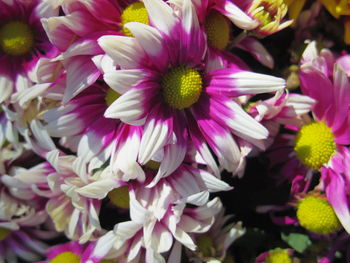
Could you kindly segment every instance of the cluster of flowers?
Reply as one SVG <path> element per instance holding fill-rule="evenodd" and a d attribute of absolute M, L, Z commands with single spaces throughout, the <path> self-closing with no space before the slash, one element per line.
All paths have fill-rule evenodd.
<path fill-rule="evenodd" d="M 339 250 L 350 238 L 350 152 L 347 147 L 350 143 L 350 56 L 334 54 L 328 49 L 318 49 L 315 42 L 310 41 L 299 61 L 299 69 L 295 77 L 300 82 L 301 92 L 292 92 L 285 87 L 291 80 L 256 72 L 238 54 L 245 54 L 265 69 L 274 68 L 273 58 L 259 40 L 292 25 L 297 26 L 297 18 L 306 1 L 233 0 L 0 0 L 0 262 L 52 262 L 56 263 L 159 262 L 235 262 L 235 255 L 227 248 L 246 232 L 241 222 L 233 221 L 215 192 L 232 191 L 232 186 L 222 178 L 222 170 L 240 178 L 244 175 L 248 157 L 265 153 L 272 166 L 279 166 L 277 183 L 290 182 L 290 200 L 283 206 L 272 205 L 258 207 L 259 212 L 269 212 L 275 224 L 300 226 L 317 238 L 331 238 L 335 245 L 314 258 L 320 262 L 330 262 Z M 277 248 L 257 256 L 256 262 L 291 262 L 296 259 L 295 250 Z M 299 16 L 304 22 L 316 17 L 321 8 L 318 2 L 307 9 L 309 16 Z M 277 216 L 278 212 L 290 209 L 297 210 L 294 216 Z M 342 9 L 337 9 L 338 15 L 346 15 L 343 1 L 335 1 Z M 295 21 L 284 19 L 288 11 Z M 323 0 L 324 4 L 328 8 L 331 1 Z M 298 32 L 305 32 L 305 22 Z"/>

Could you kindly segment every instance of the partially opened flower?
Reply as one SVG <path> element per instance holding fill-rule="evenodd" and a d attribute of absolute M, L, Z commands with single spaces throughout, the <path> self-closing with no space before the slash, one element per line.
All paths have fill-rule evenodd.
<path fill-rule="evenodd" d="M 244 32 L 240 35 L 232 36 L 231 22 L 238 27 L 245 30 L 253 30 L 258 27 L 259 22 L 240 9 L 232 0 L 220 1 L 222 0 L 212 0 L 208 1 L 193 1 L 199 21 L 205 32 L 208 44 L 209 52 L 219 53 L 230 47 L 231 39 L 235 44 L 235 46 L 251 53 L 259 62 L 268 67 L 272 68 L 274 64 L 273 58 L 259 41 L 251 37 L 246 37 L 246 33 Z M 237 63 L 245 65 L 244 63 L 240 62 L 238 57 L 231 53 L 226 53 L 227 58 L 233 60 L 233 63 Z M 175 5 L 179 10 L 186 1 L 182 0 L 172 0 L 168 2 Z"/>
<path fill-rule="evenodd" d="M 34 68 L 39 58 L 44 57 L 51 57 L 57 54 L 57 51 L 49 41 L 42 27 L 40 19 L 58 14 L 58 9 L 55 9 L 46 2 L 37 0 L 29 1 L 19 1 L 21 0 L 8 1 L 2 0 L 0 3 L 0 14 L 1 18 L 0 27 L 0 84 L 1 91 L 0 98 L 0 102 L 8 100 L 11 95 L 16 92 L 24 89 L 30 86 L 29 74 Z"/>
<path fill-rule="evenodd" d="M 182 16 L 178 17 L 167 4 L 159 0 L 148 0 L 144 2 L 148 12 L 151 26 L 136 22 L 125 25 L 135 37 L 113 36 L 104 36 L 99 39 L 100 46 L 120 65 L 121 69 L 110 71 L 103 76 L 106 81 L 116 92 L 122 95 L 111 104 L 104 114 L 108 118 L 118 118 L 125 123 L 141 125 L 145 124 L 139 151 L 139 160 L 141 164 L 146 164 L 161 148 L 168 147 L 169 151 L 165 151 L 164 160 L 171 158 L 170 153 L 183 156 L 187 149 L 187 143 L 190 141 L 216 171 L 206 144 L 209 144 L 225 168 L 231 171 L 235 170 L 240 159 L 239 149 L 231 133 L 255 144 L 267 137 L 267 130 L 261 125 L 250 117 L 233 98 L 241 95 L 275 91 L 284 88 L 284 80 L 266 75 L 243 71 L 237 67 L 217 69 L 216 63 L 219 58 L 213 57 L 207 58 L 207 46 L 204 34 L 200 29 L 197 17 L 193 7 L 189 0 L 183 5 Z"/>
<path fill-rule="evenodd" d="M 255 33 L 259 36 L 266 36 L 277 32 L 287 27 L 292 24 L 293 20 L 282 21 L 287 12 L 288 8 L 283 0 L 251 0 L 247 1 L 237 0 L 233 0 L 239 7 L 245 11 L 254 19 L 259 22 L 259 26 L 255 29 Z"/>

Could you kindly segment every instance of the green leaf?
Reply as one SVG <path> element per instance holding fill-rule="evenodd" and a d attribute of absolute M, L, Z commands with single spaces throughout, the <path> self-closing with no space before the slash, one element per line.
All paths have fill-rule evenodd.
<path fill-rule="evenodd" d="M 304 234 L 298 233 L 288 233 L 290 234 L 281 233 L 281 236 L 282 240 L 289 244 L 291 248 L 292 248 L 298 252 L 301 253 L 303 253 L 312 243 L 308 236 Z"/>

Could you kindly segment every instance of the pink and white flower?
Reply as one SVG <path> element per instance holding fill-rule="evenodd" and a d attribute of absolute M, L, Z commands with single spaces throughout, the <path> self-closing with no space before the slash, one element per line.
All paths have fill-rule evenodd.
<path fill-rule="evenodd" d="M 140 164 L 145 164 L 161 149 L 165 149 L 164 161 L 171 157 L 167 152 L 172 152 L 179 156 L 184 155 L 187 149 L 187 143 L 191 141 L 213 170 L 217 170 L 208 150 L 208 143 L 226 169 L 234 171 L 240 159 L 240 152 L 232 134 L 252 143 L 256 144 L 267 137 L 268 133 L 266 129 L 247 114 L 233 99 L 238 96 L 266 92 L 272 92 L 284 88 L 285 83 L 283 79 L 241 70 L 237 67 L 219 69 L 215 66 L 219 59 L 215 57 L 207 58 L 207 46 L 204 33 L 200 28 L 194 8 L 188 0 L 184 3 L 180 18 L 175 14 L 173 9 L 161 0 L 148 0 L 143 2 L 148 12 L 151 26 L 134 22 L 125 25 L 135 37 L 115 36 L 103 36 L 98 41 L 103 50 L 121 67 L 117 70 L 112 69 L 103 76 L 108 85 L 121 95 L 105 112 L 105 117 L 119 119 L 123 122 L 135 125 L 145 125 L 140 146 L 139 157 Z"/>
<path fill-rule="evenodd" d="M 24 1 L 18 0 L 8 1 L 2 0 L 0 3 L 0 14 L 1 18 L 0 27 L 0 87 L 1 91 L 0 98 L 0 102 L 10 102 L 9 98 L 13 93 L 23 91 L 31 86 L 31 81 L 29 77 L 30 73 L 34 68 L 38 60 L 42 57 L 52 57 L 57 54 L 57 50 L 49 41 L 41 24 L 40 19 L 50 17 L 58 14 L 58 9 L 53 8 L 50 4 L 45 1 L 40 1 L 36 0 L 30 1 Z"/>

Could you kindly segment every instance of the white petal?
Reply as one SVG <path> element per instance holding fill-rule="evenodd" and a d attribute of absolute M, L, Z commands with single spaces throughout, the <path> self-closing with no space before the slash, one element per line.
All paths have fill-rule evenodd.
<path fill-rule="evenodd" d="M 147 163 L 159 149 L 163 147 L 167 142 L 169 134 L 169 128 L 167 123 L 160 122 L 156 123 L 155 119 L 148 121 L 145 126 L 144 131 L 141 142 L 139 154 L 139 163 L 143 164 Z"/>
<path fill-rule="evenodd" d="M 235 79 L 234 82 L 235 87 L 243 93 L 246 94 L 253 94 L 271 92 L 286 88 L 285 87 L 285 79 L 279 78 L 264 74 L 250 72 L 246 71 L 235 73 L 230 76 Z"/>
<path fill-rule="evenodd" d="M 66 90 L 64 94 L 63 103 L 65 103 L 77 95 L 82 91 L 91 85 L 97 80 L 100 75 L 100 73 L 94 64 L 89 57 L 75 57 L 70 59 L 68 63 L 66 63 L 67 77 L 67 86 Z"/>
<path fill-rule="evenodd" d="M 171 7 L 166 3 L 161 0 L 145 0 L 143 1 L 144 3 L 146 8 L 150 19 L 153 25 L 167 35 L 170 36 L 171 33 L 173 33 L 173 30 L 177 21 L 176 17 Z"/>
<path fill-rule="evenodd" d="M 140 61 L 145 55 L 143 50 L 135 38 L 131 37 L 119 36 L 103 36 L 97 40 L 102 49 L 114 60 L 116 64 L 120 65 L 124 69 L 128 69 L 139 68 Z"/>
<path fill-rule="evenodd" d="M 124 94 L 125 93 L 129 90 L 135 85 L 146 78 L 147 77 L 147 73 L 145 71 L 136 69 L 133 69 L 129 70 L 111 70 L 106 73 L 105 73 L 103 77 L 105 81 L 112 89 L 116 91 L 120 94 Z"/>
<path fill-rule="evenodd" d="M 144 91 L 137 89 L 131 89 L 120 97 L 109 106 L 104 114 L 105 118 L 121 119 L 124 123 L 129 123 L 140 119 L 144 113 L 144 110 L 141 105 L 144 98 Z"/>

